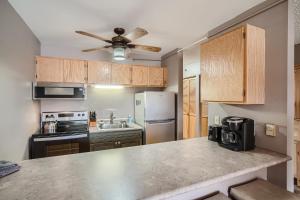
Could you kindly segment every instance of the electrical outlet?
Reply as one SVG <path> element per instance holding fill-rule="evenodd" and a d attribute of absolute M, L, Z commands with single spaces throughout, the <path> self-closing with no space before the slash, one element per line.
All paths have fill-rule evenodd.
<path fill-rule="evenodd" d="M 214 115 L 214 124 L 220 124 L 221 123 L 220 120 L 220 116 L 216 115 L 215 117 Z"/>
<path fill-rule="evenodd" d="M 272 124 L 266 124 L 266 135 L 269 136 L 275 137 L 276 135 L 276 129 L 277 129 L 276 125 Z"/>

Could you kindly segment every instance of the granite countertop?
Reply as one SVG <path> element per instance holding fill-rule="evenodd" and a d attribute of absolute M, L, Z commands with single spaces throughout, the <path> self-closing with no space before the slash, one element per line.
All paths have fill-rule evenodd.
<path fill-rule="evenodd" d="M 38 159 L 23 161 L 19 163 L 22 167 L 20 171 L 16 173 L 0 179 L 0 193 L 1 199 L 55 200 L 60 199 L 86 199 L 91 200 L 138 199 L 150 198 L 157 199 L 166 198 L 213 184 L 218 182 L 265 168 L 288 161 L 290 157 L 270 151 L 258 148 L 252 151 L 244 152 L 235 152 L 219 147 L 217 143 L 209 141 L 205 138 L 197 138 L 193 139 L 156 144 L 109 150 Z"/>
<path fill-rule="evenodd" d="M 134 123 L 130 124 L 128 128 L 120 128 L 104 129 L 100 129 L 97 127 L 89 127 L 89 133 L 91 134 L 95 133 L 110 132 L 114 132 L 135 130 L 140 130 L 144 129 L 140 126 Z"/>

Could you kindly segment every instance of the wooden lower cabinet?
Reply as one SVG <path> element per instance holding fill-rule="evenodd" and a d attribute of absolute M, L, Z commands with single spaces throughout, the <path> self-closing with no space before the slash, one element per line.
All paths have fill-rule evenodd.
<path fill-rule="evenodd" d="M 110 149 L 126 147 L 142 145 L 142 130 L 135 130 L 131 131 L 124 131 L 116 132 L 98 133 L 94 133 L 90 134 L 90 151 L 96 151 Z"/>

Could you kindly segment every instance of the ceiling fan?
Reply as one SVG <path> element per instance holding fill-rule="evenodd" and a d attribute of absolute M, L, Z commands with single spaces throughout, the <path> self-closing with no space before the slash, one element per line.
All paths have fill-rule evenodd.
<path fill-rule="evenodd" d="M 106 45 L 102 47 L 87 49 L 81 51 L 84 52 L 88 52 L 100 50 L 103 50 L 111 48 L 113 49 L 113 58 L 116 60 L 124 60 L 126 59 L 125 50 L 128 49 L 138 49 L 153 52 L 157 52 L 161 51 L 161 48 L 159 47 L 145 45 L 133 44 L 132 41 L 144 36 L 149 33 L 144 29 L 140 28 L 136 28 L 134 31 L 123 36 L 125 32 L 125 29 L 121 28 L 115 28 L 114 31 L 117 35 L 115 36 L 110 40 L 100 36 L 86 32 L 82 31 L 75 31 L 76 33 L 87 36 L 92 37 L 105 42 L 109 43 L 109 45 Z"/>

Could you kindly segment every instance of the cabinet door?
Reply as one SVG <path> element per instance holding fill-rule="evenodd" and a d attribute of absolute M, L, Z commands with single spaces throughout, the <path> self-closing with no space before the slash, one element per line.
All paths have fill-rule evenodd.
<path fill-rule="evenodd" d="M 149 67 L 149 78 L 148 85 L 151 86 L 158 87 L 162 87 L 164 84 L 163 72 L 163 68 L 159 67 Z"/>
<path fill-rule="evenodd" d="M 296 68 L 295 71 L 295 119 L 300 119 L 300 68 Z"/>
<path fill-rule="evenodd" d="M 200 103 L 201 105 L 201 117 L 208 117 L 208 103 L 205 101 L 204 101 Z"/>
<path fill-rule="evenodd" d="M 245 50 L 244 27 L 235 30 L 217 38 L 209 41 L 201 45 L 200 55 L 201 59 L 201 100 L 213 101 L 234 102 L 243 102 L 244 98 L 244 76 Z"/>
<path fill-rule="evenodd" d="M 163 68 L 163 72 L 164 86 L 166 87 L 168 84 L 168 68 L 166 67 Z"/>
<path fill-rule="evenodd" d="M 85 83 L 86 81 L 86 73 L 85 61 L 81 60 L 74 60 L 64 59 L 63 63 L 63 67 L 64 73 L 63 71 L 64 77 L 64 82 L 71 83 Z"/>
<path fill-rule="evenodd" d="M 141 141 L 138 139 L 134 139 L 130 140 L 120 141 L 121 148 L 122 147 L 126 147 L 137 146 L 141 145 Z"/>
<path fill-rule="evenodd" d="M 185 114 L 183 116 L 183 139 L 188 139 L 189 137 L 189 115 Z"/>
<path fill-rule="evenodd" d="M 142 66 L 132 66 L 132 85 L 137 86 L 147 86 L 148 82 L 148 67 Z"/>
<path fill-rule="evenodd" d="M 97 151 L 102 150 L 111 149 L 115 148 L 115 143 L 113 142 L 102 142 L 97 143 L 91 143 L 90 146 L 90 151 Z"/>
<path fill-rule="evenodd" d="M 63 82 L 63 59 L 58 58 L 42 57 L 36 57 L 36 81 L 39 82 Z"/>
<path fill-rule="evenodd" d="M 111 80 L 111 63 L 107 62 L 95 61 L 88 61 L 88 83 L 93 84 L 110 84 Z"/>
<path fill-rule="evenodd" d="M 119 64 L 113 63 L 112 66 L 112 79 L 111 83 L 114 84 L 127 85 L 131 84 L 131 77 L 132 79 L 131 72 L 132 68 L 131 65 L 123 64 Z"/>
<path fill-rule="evenodd" d="M 195 80 L 194 78 L 189 80 L 189 114 L 195 116 L 196 116 L 196 78 Z"/>
<path fill-rule="evenodd" d="M 201 117 L 201 125 L 200 130 L 201 128 L 201 135 L 200 133 L 201 137 L 204 137 L 208 135 L 208 117 Z"/>
<path fill-rule="evenodd" d="M 189 101 L 190 103 L 189 96 L 189 81 L 188 79 L 184 79 L 183 82 L 183 113 L 185 114 L 189 114 Z"/>
<path fill-rule="evenodd" d="M 196 116 L 189 115 L 189 138 L 193 138 L 196 137 L 196 122 L 197 124 L 196 120 Z"/>

